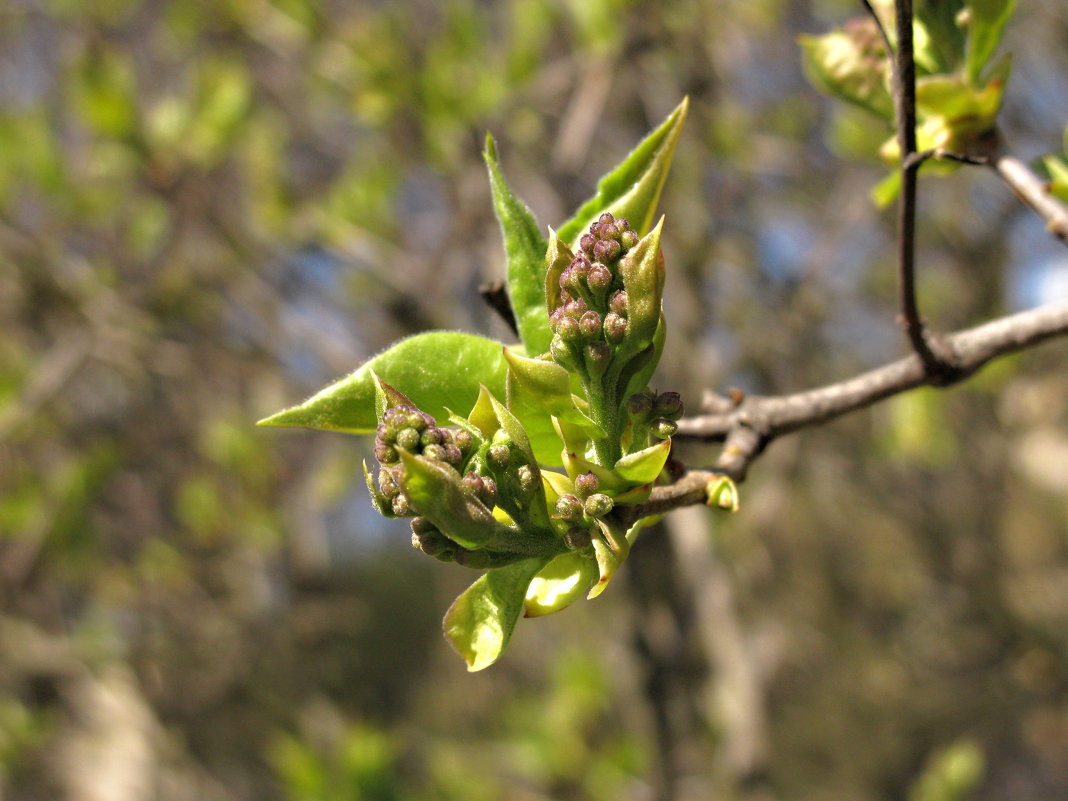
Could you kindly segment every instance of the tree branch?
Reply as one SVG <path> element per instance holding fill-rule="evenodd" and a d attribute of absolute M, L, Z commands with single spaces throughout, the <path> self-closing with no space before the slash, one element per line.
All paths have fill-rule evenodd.
<path fill-rule="evenodd" d="M 1020 160 L 1012 156 L 1000 155 L 991 160 L 991 166 L 1022 202 L 1028 206 L 1046 221 L 1047 230 L 1068 246 L 1068 207 L 1050 193 L 1048 183 L 1033 172 Z"/>
<path fill-rule="evenodd" d="M 724 443 L 724 448 L 711 470 L 689 470 L 671 485 L 654 488 L 648 502 L 627 511 L 636 518 L 707 501 L 706 484 L 717 476 L 725 474 L 742 481 L 751 463 L 773 439 L 797 430 L 822 423 L 922 385 L 947 386 L 937 375 L 929 373 L 918 354 L 914 354 L 835 384 L 785 396 L 740 396 L 717 399 L 713 413 L 681 419 L 676 438 Z M 946 336 L 944 343 L 955 364 L 957 381 L 969 376 L 995 358 L 1032 347 L 1049 339 L 1068 334 L 1068 301 L 1018 313 Z"/>

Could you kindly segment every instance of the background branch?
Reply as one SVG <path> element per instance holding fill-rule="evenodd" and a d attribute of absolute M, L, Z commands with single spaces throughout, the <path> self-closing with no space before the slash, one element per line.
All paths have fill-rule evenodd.
<path fill-rule="evenodd" d="M 1006 155 L 1001 155 L 994 158 L 990 165 L 995 171 L 1008 185 L 1022 202 L 1028 206 L 1046 221 L 1047 230 L 1062 242 L 1068 245 L 1068 207 L 1050 193 L 1048 183 L 1036 174 L 1025 164 L 1017 158 Z"/>

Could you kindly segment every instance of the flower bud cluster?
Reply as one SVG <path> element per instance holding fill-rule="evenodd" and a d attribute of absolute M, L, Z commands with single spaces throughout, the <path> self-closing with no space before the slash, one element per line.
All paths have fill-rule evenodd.
<path fill-rule="evenodd" d="M 684 404 L 678 392 L 667 392 L 658 394 L 649 391 L 632 395 L 626 401 L 627 414 L 635 425 L 647 427 L 654 436 L 660 439 L 668 439 L 678 430 L 677 422 L 684 414 Z"/>
<path fill-rule="evenodd" d="M 594 473 L 585 473 L 575 477 L 575 494 L 567 493 L 561 495 L 556 504 L 553 516 L 569 526 L 564 538 L 568 547 L 573 550 L 584 548 L 590 544 L 590 529 L 595 519 L 606 516 L 614 507 L 615 503 L 612 497 L 604 493 L 598 492 L 600 481 Z"/>
<path fill-rule="evenodd" d="M 627 296 L 619 270 L 619 260 L 640 241 L 637 233 L 630 229 L 628 221 L 605 212 L 580 239 L 580 251 L 559 276 L 559 305 L 550 311 L 550 326 L 554 334 L 551 351 L 557 362 L 570 370 L 581 368 L 594 375 L 604 372 L 611 355 L 611 347 L 623 341 L 628 329 Z"/>

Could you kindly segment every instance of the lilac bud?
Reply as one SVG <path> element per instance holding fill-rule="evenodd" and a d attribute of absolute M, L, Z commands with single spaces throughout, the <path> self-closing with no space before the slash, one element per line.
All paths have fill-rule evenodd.
<path fill-rule="evenodd" d="M 408 423 L 408 416 L 415 410 L 408 406 L 396 406 L 388 409 L 383 416 L 383 423 L 388 427 L 395 430 L 401 428 L 407 427 Z"/>
<path fill-rule="evenodd" d="M 599 314 L 594 311 L 587 311 L 581 317 L 579 321 L 579 328 L 583 338 L 589 340 L 599 337 L 602 327 L 602 320 Z"/>
<path fill-rule="evenodd" d="M 469 454 L 474 443 L 473 438 L 470 432 L 464 429 L 459 429 L 452 432 L 452 438 L 453 442 L 460 451 L 464 458 Z"/>
<path fill-rule="evenodd" d="M 628 230 L 621 233 L 620 242 L 624 250 L 628 250 L 638 244 L 640 238 L 636 232 Z"/>
<path fill-rule="evenodd" d="M 415 513 L 411 506 L 408 496 L 402 493 L 393 498 L 391 504 L 394 515 L 401 517 L 410 517 Z"/>
<path fill-rule="evenodd" d="M 661 439 L 667 439 L 674 435 L 678 429 L 677 423 L 664 419 L 658 419 L 652 422 L 651 431 L 653 435 Z"/>
<path fill-rule="evenodd" d="M 565 342 L 573 342 L 579 340 L 582 336 L 579 321 L 571 317 L 561 317 L 557 323 L 555 330 L 557 337 Z"/>
<path fill-rule="evenodd" d="M 593 264 L 587 276 L 587 284 L 592 293 L 599 298 L 603 297 L 607 292 L 611 285 L 612 281 L 612 272 L 603 264 L 598 262 Z"/>
<path fill-rule="evenodd" d="M 401 493 L 401 489 L 392 472 L 387 470 L 379 470 L 379 489 L 383 496 L 391 500 Z"/>
<path fill-rule="evenodd" d="M 612 239 L 598 241 L 594 247 L 593 252 L 594 258 L 601 262 L 612 261 L 620 255 L 622 249 L 620 243 Z"/>
<path fill-rule="evenodd" d="M 594 493 L 587 498 L 584 505 L 584 510 L 585 514 L 591 517 L 602 517 L 610 512 L 614 506 L 614 500 L 609 496 L 602 493 Z"/>
<path fill-rule="evenodd" d="M 621 234 L 629 230 L 630 227 L 629 222 L 626 218 L 618 218 L 615 222 L 616 227 L 618 232 Z"/>
<path fill-rule="evenodd" d="M 413 517 L 410 524 L 413 534 L 422 534 L 439 531 L 430 520 L 422 516 Z"/>
<path fill-rule="evenodd" d="M 384 423 L 378 425 L 376 432 L 376 442 L 381 442 L 387 444 L 393 444 L 396 439 L 396 430 Z"/>
<path fill-rule="evenodd" d="M 577 299 L 569 302 L 564 308 L 565 313 L 567 316 L 577 320 L 590 309 L 587 304 L 581 297 Z"/>
<path fill-rule="evenodd" d="M 585 347 L 585 359 L 587 370 L 592 376 L 599 376 L 603 374 L 606 369 L 611 358 L 611 348 L 605 341 L 596 341 L 589 344 Z"/>
<path fill-rule="evenodd" d="M 609 306 L 611 310 L 623 317 L 627 316 L 628 299 L 625 290 L 619 290 L 613 293 L 609 301 Z"/>
<path fill-rule="evenodd" d="M 648 393 L 638 393 L 627 398 L 626 405 L 628 415 L 633 419 L 643 421 L 649 417 L 653 407 L 653 397 Z"/>
<path fill-rule="evenodd" d="M 511 459 L 511 451 L 508 445 L 504 443 L 499 443 L 491 446 L 487 451 L 486 456 L 489 463 L 494 467 L 502 470 L 507 467 Z"/>
<path fill-rule="evenodd" d="M 459 466 L 463 459 L 463 455 L 460 449 L 453 442 L 448 442 L 442 446 L 444 453 L 443 461 L 455 467 Z"/>
<path fill-rule="evenodd" d="M 682 415 L 684 411 L 684 405 L 680 394 L 676 392 L 665 392 L 656 397 L 653 414 L 671 421 L 678 420 Z"/>
<path fill-rule="evenodd" d="M 614 217 L 611 213 L 606 211 L 601 214 L 598 219 L 598 222 L 602 224 L 612 224 L 614 225 L 616 221 Z"/>
<path fill-rule="evenodd" d="M 610 312 L 605 316 L 603 327 L 605 339 L 612 344 L 618 344 L 625 338 L 628 327 L 627 321 L 615 312 Z"/>
<path fill-rule="evenodd" d="M 421 438 L 419 432 L 414 428 L 408 427 L 399 431 L 396 438 L 398 447 L 410 452 L 414 452 L 418 450 Z"/>
<path fill-rule="evenodd" d="M 383 465 L 390 465 L 394 464 L 399 460 L 399 456 L 395 447 L 384 443 L 375 442 L 374 454 L 377 461 Z"/>
<path fill-rule="evenodd" d="M 437 558 L 446 553 L 454 547 L 453 543 L 443 534 L 439 531 L 434 530 L 419 534 L 413 532 L 412 539 L 412 546 L 430 556 Z"/>
<path fill-rule="evenodd" d="M 559 498 L 555 506 L 556 516 L 563 520 L 570 522 L 575 522 L 581 519 L 583 512 L 583 504 L 576 495 L 566 494 Z"/>
<path fill-rule="evenodd" d="M 570 371 L 575 371 L 581 368 L 581 364 L 579 358 L 572 346 L 559 334 L 551 340 L 550 347 L 550 352 L 554 361 L 561 366 Z M 577 322 L 573 320 L 570 321 L 576 325 L 575 333 L 578 334 Z"/>
<path fill-rule="evenodd" d="M 581 528 L 571 528 L 564 536 L 565 545 L 571 550 L 580 550 L 587 547 L 591 544 L 591 537 L 588 530 Z"/>
<path fill-rule="evenodd" d="M 446 447 L 438 444 L 430 444 L 423 449 L 422 454 L 424 457 L 438 461 L 447 461 L 446 456 L 447 456 Z"/>
<path fill-rule="evenodd" d="M 485 551 L 479 550 L 457 549 L 455 556 L 455 562 L 462 566 L 474 569 L 482 569 L 490 566 L 492 559 L 491 554 Z"/>
<path fill-rule="evenodd" d="M 435 427 L 430 427 L 421 433 L 420 444 L 425 447 L 431 445 L 439 445 L 445 443 L 445 433 L 442 429 Z"/>
<path fill-rule="evenodd" d="M 497 496 L 497 485 L 493 478 L 486 476 L 482 478 L 482 491 L 480 498 L 488 508 L 492 508 L 495 504 Z"/>
<path fill-rule="evenodd" d="M 600 485 L 598 477 L 592 473 L 585 473 L 577 476 L 574 482 L 577 496 L 581 499 L 585 499 L 598 490 Z"/>
<path fill-rule="evenodd" d="M 413 411 L 408 415 L 407 422 L 408 426 L 414 428 L 420 433 L 430 426 L 433 426 L 435 422 L 432 416 L 425 413 L 417 411 Z"/>
<path fill-rule="evenodd" d="M 525 499 L 533 495 L 537 488 L 538 477 L 534 473 L 532 469 L 529 465 L 524 464 L 519 467 L 517 471 L 517 476 L 521 495 Z"/>
<path fill-rule="evenodd" d="M 580 247 L 585 254 L 592 255 L 594 246 L 597 240 L 595 236 L 589 233 L 582 235 L 579 242 Z"/>

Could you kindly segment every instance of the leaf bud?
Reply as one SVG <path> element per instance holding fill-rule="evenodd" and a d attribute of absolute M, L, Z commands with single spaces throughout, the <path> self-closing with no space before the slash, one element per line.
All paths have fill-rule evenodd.
<path fill-rule="evenodd" d="M 598 261 L 592 265 L 586 277 L 588 287 L 593 294 L 598 298 L 602 298 L 607 292 L 611 285 L 613 276 L 608 267 Z"/>
<path fill-rule="evenodd" d="M 491 446 L 486 453 L 487 461 L 494 467 L 500 470 L 506 469 L 511 459 L 511 450 L 507 444 L 503 443 L 499 443 Z"/>
<path fill-rule="evenodd" d="M 560 497 L 555 506 L 556 516 L 568 522 L 577 522 L 583 517 L 583 504 L 576 495 L 566 494 Z"/>
<path fill-rule="evenodd" d="M 684 411 L 684 405 L 680 394 L 676 392 L 666 392 L 657 396 L 654 406 L 653 414 L 671 421 L 678 420 L 682 415 Z"/>
<path fill-rule="evenodd" d="M 627 316 L 628 308 L 628 299 L 626 291 L 619 290 L 613 293 L 609 301 L 609 308 L 614 312 L 624 318 Z"/>
<path fill-rule="evenodd" d="M 592 473 L 584 473 L 576 477 L 574 481 L 577 496 L 581 499 L 585 499 L 598 490 L 600 485 L 599 477 Z"/>
<path fill-rule="evenodd" d="M 618 344 L 625 338 L 628 327 L 628 321 L 615 312 L 609 312 L 604 319 L 603 326 L 604 336 L 607 341 L 612 344 Z"/>
<path fill-rule="evenodd" d="M 591 517 L 602 517 L 610 512 L 614 506 L 614 502 L 611 497 L 603 493 L 594 493 L 587 498 L 584 504 L 584 510 L 585 514 Z"/>
<path fill-rule="evenodd" d="M 677 423 L 662 418 L 653 421 L 651 428 L 651 433 L 655 436 L 661 439 L 667 439 L 674 435 L 678 429 Z"/>
<path fill-rule="evenodd" d="M 421 443 L 421 438 L 420 433 L 414 428 L 409 427 L 401 429 L 397 434 L 396 439 L 397 446 L 409 452 L 417 452 Z"/>
<path fill-rule="evenodd" d="M 591 340 L 599 337 L 602 329 L 602 320 L 600 315 L 594 311 L 587 311 L 580 317 L 579 324 L 580 331 L 584 339 Z"/>
<path fill-rule="evenodd" d="M 586 529 L 577 527 L 568 530 L 564 536 L 565 545 L 571 550 L 580 550 L 588 547 L 591 543 L 591 539 L 590 532 Z"/>

